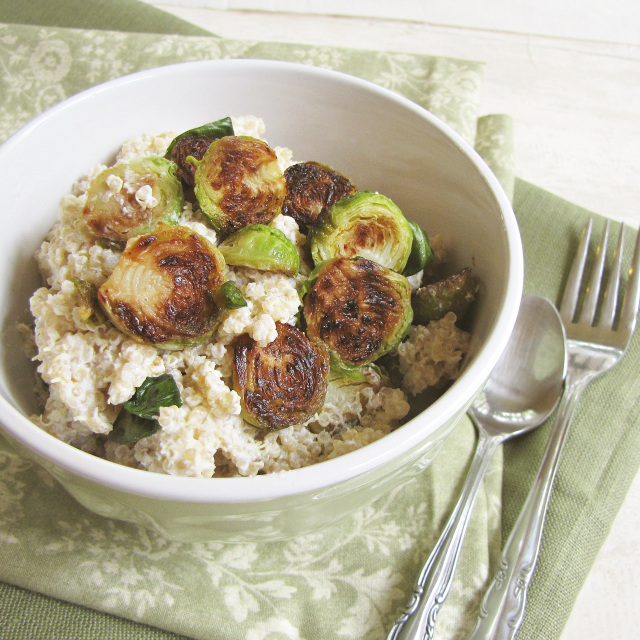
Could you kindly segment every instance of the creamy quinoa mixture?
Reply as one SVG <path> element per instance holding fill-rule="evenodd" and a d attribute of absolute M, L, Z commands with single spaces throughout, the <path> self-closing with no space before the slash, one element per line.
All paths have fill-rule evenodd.
<path fill-rule="evenodd" d="M 301 308 L 298 286 L 311 269 L 305 249 L 305 238 L 294 218 L 278 214 L 271 224 L 285 233 L 300 251 L 302 272 L 294 278 L 278 273 L 228 266 L 227 278 L 237 285 L 248 305 L 228 312 L 213 337 L 201 344 L 176 351 L 163 350 L 128 337 L 109 322 L 88 322 L 74 278 L 100 286 L 109 277 L 120 257 L 120 250 L 99 244 L 86 228 L 82 214 L 90 181 L 106 166 L 93 167 L 60 202 L 59 217 L 35 256 L 45 284 L 34 293 L 29 303 L 35 322 L 31 338 L 45 397 L 42 414 L 32 417 L 40 427 L 66 443 L 116 463 L 160 473 L 204 478 L 254 475 L 298 468 L 336 457 L 377 440 L 398 427 L 407 417 L 414 397 L 457 377 L 461 359 L 468 347 L 469 335 L 456 326 L 453 313 L 427 326 L 412 326 L 395 354 L 400 383 L 395 388 L 381 366 L 366 369 L 366 381 L 348 382 L 331 376 L 324 405 L 307 423 L 269 432 L 255 428 L 242 419 L 240 397 L 232 388 L 232 355 L 229 345 L 236 336 L 246 332 L 262 347 L 276 338 L 276 322 L 295 324 Z M 119 444 L 107 438 L 118 412 L 146 378 L 168 373 L 175 379 L 183 405 L 159 408 L 159 431 L 134 443 Z M 163 155 L 175 132 L 158 135 L 141 135 L 124 142 L 115 162 L 123 162 L 139 156 Z M 219 239 L 201 214 L 186 202 L 179 224 L 190 228 L 217 245 Z M 232 118 L 236 135 L 249 135 L 264 140 L 265 126 L 258 117 Z M 283 170 L 293 162 L 291 149 L 273 147 Z M 149 194 L 139 193 L 135 196 L 143 200 Z"/>

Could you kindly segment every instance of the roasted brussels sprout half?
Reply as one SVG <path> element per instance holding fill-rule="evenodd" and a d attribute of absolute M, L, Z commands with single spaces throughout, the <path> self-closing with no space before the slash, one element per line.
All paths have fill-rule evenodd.
<path fill-rule="evenodd" d="M 83 217 L 91 233 L 99 238 L 115 244 L 124 244 L 128 239 L 150 231 L 159 223 L 176 224 L 182 212 L 183 204 L 183 186 L 175 175 L 176 164 L 160 156 L 148 156 L 134 159 L 129 162 L 117 164 L 102 171 L 91 181 L 83 211 Z"/>
<path fill-rule="evenodd" d="M 405 335 L 412 321 L 411 294 L 410 285 L 404 276 L 373 261 L 362 258 L 336 258 L 319 265 L 309 277 L 309 281 L 303 293 L 303 311 L 307 334 L 313 342 L 321 341 L 327 345 L 333 362 L 339 367 L 358 367 L 372 362 L 395 348 Z"/>
<path fill-rule="evenodd" d="M 329 208 L 321 224 L 311 229 L 308 237 L 314 264 L 339 256 L 354 257 L 359 256 L 376 262 L 399 273 L 404 269 L 410 254 L 413 238 L 413 232 L 409 223 L 401 211 L 390 199 L 383 195 L 366 191 L 344 198 Z"/>
<path fill-rule="evenodd" d="M 160 225 L 154 232 L 130 240 L 110 277 L 98 290 L 98 300 L 114 325 L 123 332 L 143 342 L 167 349 L 178 349 L 201 342 L 213 333 L 217 325 L 219 309 L 224 306 L 219 291 L 225 279 L 225 261 L 218 249 L 191 229 L 181 226 Z"/>
<path fill-rule="evenodd" d="M 412 296 L 412 304 L 414 312 L 414 323 L 425 325 L 434 320 L 442 319 L 449 311 L 455 313 L 458 319 L 462 318 L 469 307 L 475 300 L 479 289 L 479 284 L 473 277 L 469 268 L 464 268 L 459 272 L 440 281 L 428 284 L 419 288 Z"/>
<path fill-rule="evenodd" d="M 421 271 L 430 263 L 433 258 L 433 253 L 426 233 L 422 227 L 413 221 L 408 221 L 413 231 L 413 239 L 410 254 L 402 274 L 407 276 L 415 275 Z"/>
<path fill-rule="evenodd" d="M 296 248 L 281 230 L 266 225 L 258 224 L 252 224 L 242 228 L 227 237 L 218 247 L 228 264 L 261 270 L 282 272 L 290 276 L 297 275 L 301 262 Z"/>
<path fill-rule="evenodd" d="M 282 213 L 293 217 L 299 224 L 307 226 L 316 224 L 323 212 L 344 197 L 355 193 L 357 189 L 348 177 L 335 170 L 331 167 L 314 161 L 310 161 L 292 165 L 285 170 L 284 175 L 288 191 L 283 204 Z"/>
<path fill-rule="evenodd" d="M 172 140 L 166 152 L 165 157 L 177 164 L 176 176 L 193 188 L 196 165 L 187 158 L 194 158 L 200 161 L 208 149 L 212 141 L 228 135 L 235 135 L 231 118 L 226 117 L 219 120 L 205 124 L 182 133 Z"/>
<path fill-rule="evenodd" d="M 281 210 L 286 191 L 286 182 L 277 161 L 276 153 L 264 142 L 248 136 L 227 136 L 212 142 L 201 161 L 194 160 L 196 167 L 194 192 L 203 212 L 214 228 L 226 235 L 249 224 L 268 224 Z"/>
<path fill-rule="evenodd" d="M 241 398 L 242 415 L 245 420 L 256 427 L 270 431 L 303 423 L 315 414 L 323 405 L 326 393 L 329 362 L 327 350 L 322 344 L 312 344 L 303 332 L 286 323 L 277 323 L 278 338 L 262 348 L 247 334 L 240 335 L 234 341 L 233 387 Z"/>

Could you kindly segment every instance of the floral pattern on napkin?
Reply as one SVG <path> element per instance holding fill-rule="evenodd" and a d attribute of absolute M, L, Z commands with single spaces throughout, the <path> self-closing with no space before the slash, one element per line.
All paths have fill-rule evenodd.
<path fill-rule="evenodd" d="M 474 445 L 474 429 L 465 418 L 447 442 L 434 464 L 417 477 L 352 516 L 320 532 L 277 543 L 181 543 L 167 540 L 141 527 L 94 515 L 76 503 L 46 472 L 20 458 L 0 439 L 0 579 L 62 599 L 197 638 L 212 640 L 250 638 L 257 640 L 276 638 L 383 638 L 406 602 L 421 562 L 425 559 L 453 505 Z M 470 631 L 481 592 L 499 543 L 501 463 L 498 456 L 486 481 L 486 491 L 479 498 L 451 595 L 439 616 L 439 638 L 461 638 Z"/>
<path fill-rule="evenodd" d="M 455 503 L 476 440 L 472 425 L 465 417 L 445 444 L 435 463 L 392 493 L 324 531 L 279 543 L 239 544 L 170 542 L 142 528 L 93 515 L 75 502 L 48 474 L 20 457 L 0 438 L 0 580 L 190 637 L 215 640 L 245 638 L 249 640 L 339 638 L 382 639 L 408 599 L 415 577 Z M 476 140 L 477 106 L 484 68 L 479 63 L 426 56 L 295 45 L 226 40 L 216 37 L 188 37 L 0 25 L 0 140 L 45 109 L 91 85 L 141 69 L 184 61 L 214 58 L 270 58 L 300 62 L 351 73 L 398 92 L 431 110 L 470 141 Z M 465 638 L 475 621 L 479 595 L 500 547 L 501 457 L 498 453 L 478 500 L 452 591 L 438 618 L 438 638 Z"/>
<path fill-rule="evenodd" d="M 340 71 L 361 77 L 399 93 L 425 107 L 451 126 L 470 143 L 475 142 L 477 109 L 484 68 L 482 63 L 445 58 L 380 51 L 372 52 L 349 49 L 230 40 L 217 37 L 171 36 L 0 25 L 0 60 L 2 64 L 0 82 L 3 98 L 0 108 L 0 140 L 5 138 L 40 112 L 87 87 L 143 69 L 192 60 L 236 58 L 265 58 L 297 62 Z"/>

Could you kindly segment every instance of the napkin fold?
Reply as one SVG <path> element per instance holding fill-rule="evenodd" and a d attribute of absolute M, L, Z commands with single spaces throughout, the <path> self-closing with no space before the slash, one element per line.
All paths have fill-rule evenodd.
<path fill-rule="evenodd" d="M 47 474 L 19 457 L 0 439 L 0 625 L 0 638 L 153 638 L 252 639 L 383 638 L 408 598 L 418 569 L 432 547 L 457 498 L 476 442 L 472 424 L 464 417 L 432 466 L 387 496 L 327 530 L 286 542 L 255 545 L 173 543 L 136 526 L 95 516 L 78 505 Z M 588 212 L 514 177 L 512 124 L 507 115 L 477 117 L 484 65 L 480 63 L 438 57 L 286 44 L 238 41 L 190 33 L 184 22 L 156 14 L 157 26 L 126 33 L 150 7 L 125 0 L 119 17 L 102 14 L 109 2 L 84 2 L 101 21 L 99 25 L 73 22 L 67 11 L 60 23 L 54 15 L 29 27 L 20 3 L 10 0 L 0 10 L 0 37 L 0 140 L 48 106 L 91 85 L 139 69 L 186 60 L 235 57 L 291 60 L 345 71 L 393 89 L 431 110 L 477 147 L 512 196 L 524 242 L 526 290 L 558 300 L 575 245 L 579 230 Z M 634 377 L 640 355 L 637 338 L 622 364 L 590 387 L 579 408 L 552 495 L 541 557 L 532 585 L 520 640 L 559 637 L 583 581 L 640 464 L 639 382 Z M 465 638 L 474 624 L 478 601 L 498 561 L 502 534 L 507 536 L 534 476 L 548 436 L 549 425 L 507 444 L 494 460 L 474 510 L 452 591 L 438 618 L 437 638 Z M 65 9 L 78 4 L 64 0 Z"/>

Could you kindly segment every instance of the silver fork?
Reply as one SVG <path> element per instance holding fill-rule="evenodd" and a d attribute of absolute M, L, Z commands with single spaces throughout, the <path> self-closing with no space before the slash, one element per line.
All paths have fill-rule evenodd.
<path fill-rule="evenodd" d="M 567 340 L 568 366 L 564 393 L 541 465 L 523 508 L 504 548 L 499 569 L 483 600 L 477 625 L 469 640 L 503 640 L 513 638 L 523 620 L 528 587 L 537 561 L 547 507 L 560 456 L 578 399 L 590 382 L 614 366 L 624 356 L 635 328 L 640 298 L 640 232 L 637 237 L 621 310 L 618 315 L 618 295 L 621 276 L 624 233 L 625 228 L 622 224 L 606 289 L 600 304 L 600 285 L 603 278 L 610 222 L 606 222 L 596 254 L 591 276 L 585 290 L 582 307 L 578 315 L 578 302 L 588 253 L 593 221 L 589 220 L 583 231 L 579 247 L 572 266 L 560 306 L 560 314 L 565 328 Z"/>

